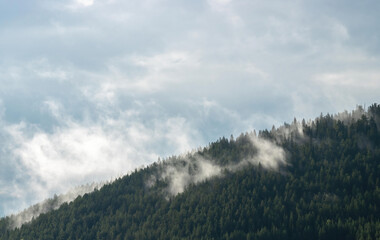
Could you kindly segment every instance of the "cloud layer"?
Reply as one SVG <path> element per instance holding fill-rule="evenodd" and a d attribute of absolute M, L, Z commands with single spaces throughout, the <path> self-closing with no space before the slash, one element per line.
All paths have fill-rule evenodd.
<path fill-rule="evenodd" d="M 347 109 L 352 109 L 358 104 L 369 104 L 379 101 L 380 81 L 379 1 L 292 1 L 211 0 L 199 1 L 143 0 L 138 2 L 113 0 L 67 0 L 56 2 L 40 0 L 21 3 L 10 1 L 0 1 L 0 99 L 1 105 L 0 138 L 1 144 L 0 169 L 0 215 L 17 211 L 46 197 L 84 183 L 101 180 L 130 171 L 142 164 L 150 163 L 158 158 L 187 151 L 223 136 L 256 129 L 270 128 L 297 117 L 313 118 L 323 112 L 333 113 Z"/>

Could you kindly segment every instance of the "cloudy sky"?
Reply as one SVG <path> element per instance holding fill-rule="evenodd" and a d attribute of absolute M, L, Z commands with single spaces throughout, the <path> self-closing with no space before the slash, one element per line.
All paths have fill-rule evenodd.
<path fill-rule="evenodd" d="M 207 0 L 141 0 L 137 1 L 119 0 L 42 0 L 14 1 L 0 0 L 0 216 L 16 212 L 32 204 L 81 184 L 110 179 L 166 156 L 182 153 L 215 140 L 219 137 L 257 129 L 262 129 L 292 121 L 293 117 L 310 119 L 322 113 L 352 110 L 357 104 L 368 105 L 379 101 L 380 85 L 380 1 L 326 0 L 305 1 Z"/>

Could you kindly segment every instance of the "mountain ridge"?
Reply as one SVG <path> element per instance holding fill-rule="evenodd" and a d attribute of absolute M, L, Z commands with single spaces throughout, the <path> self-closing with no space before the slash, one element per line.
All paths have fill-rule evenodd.
<path fill-rule="evenodd" d="M 0 239 L 19 239 L 28 237 L 32 239 L 234 239 L 376 239 L 380 238 L 380 184 L 380 133 L 380 105 L 372 104 L 366 112 L 361 106 L 350 113 L 321 116 L 313 121 L 292 122 L 271 130 L 259 131 L 258 136 L 254 132 L 242 134 L 235 139 L 223 137 L 193 154 L 172 157 L 152 164 L 88 194 L 79 197 L 71 203 L 64 203 L 59 209 L 46 213 L 14 230 L 7 229 L 11 218 L 5 218 L 0 221 Z M 269 159 L 266 165 L 264 159 Z"/>

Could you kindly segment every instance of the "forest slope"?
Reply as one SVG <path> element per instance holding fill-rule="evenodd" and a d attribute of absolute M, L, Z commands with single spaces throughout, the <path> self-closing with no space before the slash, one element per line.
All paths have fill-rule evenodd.
<path fill-rule="evenodd" d="M 374 104 L 365 111 L 360 107 L 351 113 L 321 116 L 313 121 L 294 122 L 269 131 L 242 134 L 236 138 L 222 138 L 199 151 L 167 159 L 136 171 L 77 199 L 69 204 L 65 203 L 58 209 L 42 215 L 19 228 L 11 230 L 12 218 L 8 217 L 0 220 L 0 239 L 380 239 L 380 105 Z"/>

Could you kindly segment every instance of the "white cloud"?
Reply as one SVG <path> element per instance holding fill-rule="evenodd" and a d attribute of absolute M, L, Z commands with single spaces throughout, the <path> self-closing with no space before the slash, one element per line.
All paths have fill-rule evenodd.
<path fill-rule="evenodd" d="M 151 56 L 134 56 L 131 60 L 134 65 L 142 67 L 146 69 L 147 73 L 146 75 L 132 80 L 133 88 L 140 90 L 149 92 L 167 88 L 167 84 L 179 83 L 182 82 L 186 79 L 183 75 L 193 69 L 195 70 L 199 65 L 199 61 L 196 53 L 191 53 L 180 51 L 171 51 Z"/>
<path fill-rule="evenodd" d="M 151 163 L 164 155 L 179 154 L 196 147 L 198 142 L 197 135 L 187 121 L 183 118 L 153 119 L 145 123 L 138 121 L 140 112 L 132 109 L 123 113 L 117 118 L 106 116 L 95 122 L 79 122 L 66 115 L 62 115 L 65 111 L 59 103 L 50 100 L 45 102 L 45 106 L 50 109 L 53 117 L 61 118 L 62 125 L 56 127 L 49 133 L 26 123 L 5 125 L 3 129 L 4 133 L 8 134 L 9 148 L 2 150 L 7 152 L 9 157 L 13 162 L 13 170 L 17 171 L 18 178 L 16 182 L 8 183 L 9 188 L 4 190 L 4 194 L 13 199 L 13 203 L 3 202 L 0 206 L 8 212 L 12 211 L 18 211 L 32 203 L 50 197 L 55 193 L 63 193 L 75 186 L 92 182 L 104 181 L 127 173 L 142 165 Z M 6 180 L 1 178 L 0 182 Z"/>
<path fill-rule="evenodd" d="M 252 144 L 258 149 L 258 154 L 254 158 L 247 160 L 250 162 L 254 164 L 256 164 L 260 163 L 263 167 L 276 170 L 282 164 L 286 164 L 286 160 L 285 151 L 279 146 L 267 140 L 255 137 L 251 137 Z"/>
<path fill-rule="evenodd" d="M 73 0 L 73 1 L 69 3 L 66 7 L 71 10 L 77 10 L 81 8 L 91 7 L 94 3 L 94 0 Z"/>
<path fill-rule="evenodd" d="M 88 6 L 90 6 L 94 4 L 94 0 L 76 0 L 77 3 L 87 7 Z"/>
<path fill-rule="evenodd" d="M 132 62 L 137 65 L 147 68 L 151 71 L 157 72 L 161 70 L 177 68 L 186 65 L 188 66 L 197 65 L 197 61 L 195 56 L 191 54 L 186 52 L 176 51 L 171 51 L 161 54 L 159 54 L 147 57 L 145 56 L 136 56 L 132 58 Z"/>
<path fill-rule="evenodd" d="M 99 126 L 83 126 L 75 124 L 71 124 L 67 127 L 57 129 L 54 133 L 50 134 L 42 132 L 36 132 L 30 138 L 25 134 L 25 128 L 19 126 L 11 129 L 9 133 L 13 138 L 17 147 L 13 149 L 13 153 L 20 161 L 27 174 L 33 179 L 30 188 L 35 188 L 40 197 L 45 198 L 55 192 L 57 193 L 67 191 L 70 187 L 90 181 L 104 180 L 129 171 L 141 164 L 143 160 L 151 161 L 151 155 L 142 152 L 138 153 L 134 146 L 128 147 L 129 142 L 116 132 L 112 132 L 106 131 Z"/>
<path fill-rule="evenodd" d="M 358 71 L 352 70 L 341 72 L 335 72 L 319 74 L 314 77 L 315 81 L 326 86 L 348 87 L 373 89 L 374 88 L 380 88 L 380 71 L 376 71 L 370 70 L 371 71 L 362 70 Z"/>
<path fill-rule="evenodd" d="M 229 4 L 230 2 L 231 4 L 232 0 L 207 0 L 208 4 L 210 5 L 213 10 L 220 11 L 225 11 Z"/>
<path fill-rule="evenodd" d="M 244 26 L 244 21 L 239 15 L 233 8 L 232 0 L 209 0 L 207 1 L 212 10 L 217 12 L 223 15 L 227 21 L 231 26 L 239 28 Z"/>
<path fill-rule="evenodd" d="M 164 165 L 164 169 L 161 174 L 160 179 L 169 179 L 168 193 L 171 195 L 176 195 L 183 192 L 188 185 L 194 183 L 198 183 L 217 176 L 221 176 L 223 167 L 213 163 L 209 160 L 195 154 L 196 155 L 190 156 L 183 156 L 184 160 L 183 165 L 179 164 L 170 165 L 172 164 Z"/>

